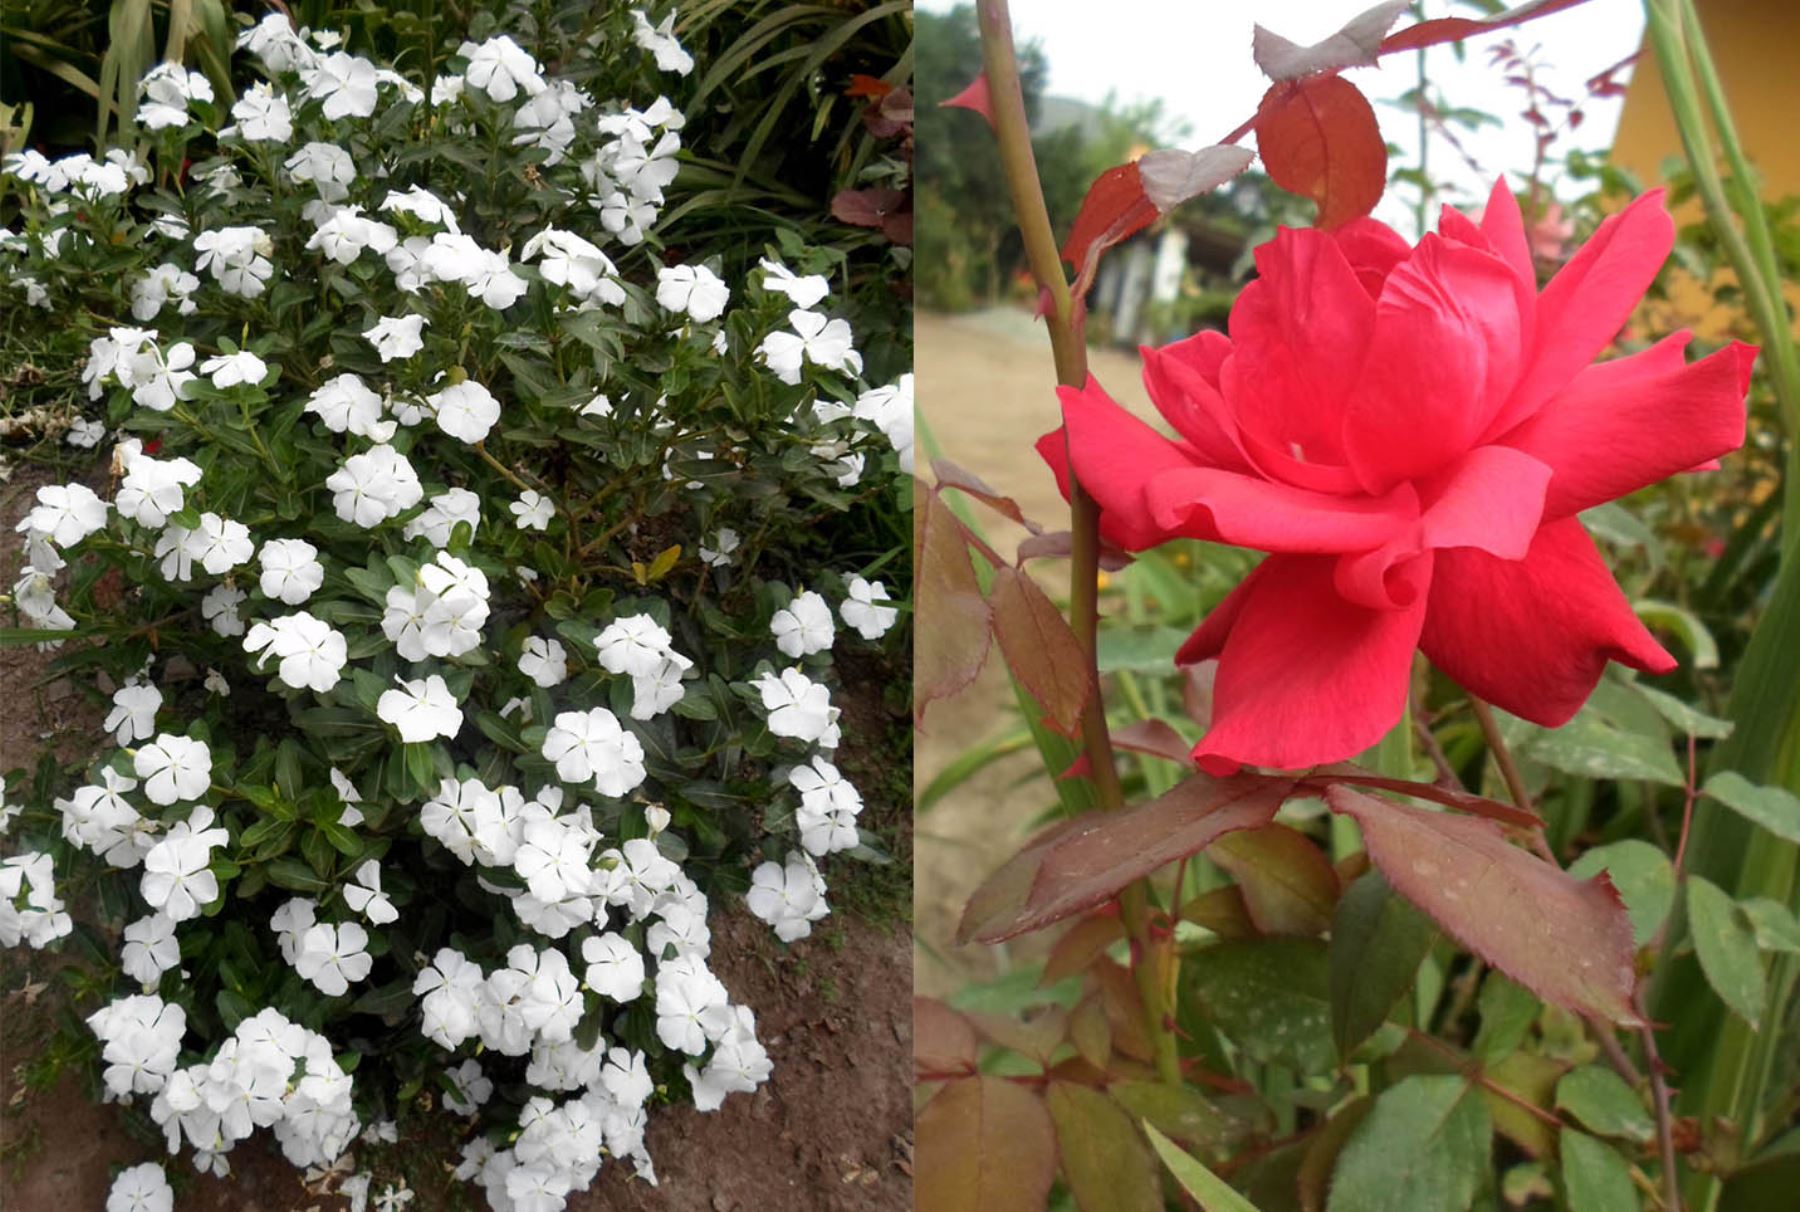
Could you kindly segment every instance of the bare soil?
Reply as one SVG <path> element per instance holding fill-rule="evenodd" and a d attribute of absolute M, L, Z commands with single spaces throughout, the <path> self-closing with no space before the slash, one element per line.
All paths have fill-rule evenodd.
<path fill-rule="evenodd" d="M 1060 424 L 1048 340 L 1043 327 L 1023 311 L 1001 309 L 957 316 L 919 312 L 915 320 L 917 405 L 946 457 L 1018 501 L 1025 515 L 1051 530 L 1067 529 L 1067 509 L 1048 470 L 1031 447 L 1038 436 Z M 1035 956 L 1046 941 L 1027 937 L 1003 947 L 955 947 L 953 934 L 963 906 L 976 887 L 1019 847 L 1037 817 L 1056 800 L 1032 748 L 989 765 L 917 820 L 914 894 L 916 992 L 943 997 L 975 981 L 992 979 Z M 915 747 L 915 787 L 922 788 L 962 752 L 1019 728 L 1020 722 L 1008 680 L 998 657 L 991 656 L 978 679 L 960 695 L 929 707 Z M 1106 348 L 1089 351 L 1090 370 L 1115 400 L 1139 415 L 1154 417 L 1135 354 Z M 991 543 L 1006 556 L 1027 532 L 989 512 L 979 511 Z M 1066 561 L 1034 561 L 1029 567 L 1059 599 L 1068 593 Z"/>

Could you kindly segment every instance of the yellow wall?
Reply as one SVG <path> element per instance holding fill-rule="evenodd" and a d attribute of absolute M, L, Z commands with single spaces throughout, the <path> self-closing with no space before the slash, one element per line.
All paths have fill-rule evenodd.
<path fill-rule="evenodd" d="M 1763 179 L 1766 200 L 1800 194 L 1800 0 L 1696 0 L 1704 29 L 1740 139 Z M 1661 162 L 1683 153 L 1653 51 L 1646 43 L 1629 86 L 1613 148 L 1613 161 L 1648 184 L 1661 181 Z M 1691 280 L 1673 286 L 1674 321 L 1691 325 L 1704 336 L 1716 338 L 1745 323 L 1739 311 L 1713 308 L 1709 293 Z M 1685 224 L 1702 218 L 1696 201 L 1676 216 Z M 1788 283 L 1786 293 L 1800 316 L 1800 284 Z"/>

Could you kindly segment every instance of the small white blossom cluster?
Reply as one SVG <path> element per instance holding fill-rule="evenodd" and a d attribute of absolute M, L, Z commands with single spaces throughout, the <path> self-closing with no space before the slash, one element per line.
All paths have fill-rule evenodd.
<path fill-rule="evenodd" d="M 164 152 L 207 132 L 220 151 L 182 180 L 188 206 L 126 208 L 151 173 L 127 152 L 50 159 L 22 151 L 0 167 L 27 195 L 25 231 L 0 233 L 0 288 L 49 309 L 100 214 L 148 245 L 107 316 L 80 370 L 92 409 L 68 441 L 94 447 L 113 426 L 147 435 L 116 442 L 110 478 L 42 486 L 18 529 L 26 557 L 10 598 L 30 627 L 67 633 L 91 622 L 82 587 L 59 604 L 56 583 L 74 557 L 136 568 L 122 592 L 181 604 L 164 629 L 205 652 L 185 670 L 165 652 L 113 673 L 104 733 L 116 744 L 0 869 L 0 944 L 46 947 L 73 930 L 54 880 L 68 849 L 95 856 L 131 894 L 118 958 L 128 992 L 91 1016 L 111 1099 L 142 1098 L 170 1147 L 221 1174 L 234 1144 L 268 1127 L 296 1166 L 328 1165 L 362 1134 L 347 1064 L 324 1031 L 360 997 L 411 992 L 417 1047 L 441 1052 L 449 1112 L 472 1116 L 519 1075 L 534 1089 L 505 1148 L 477 1134 L 457 1168 L 501 1212 L 557 1210 L 611 1155 L 655 1180 L 644 1138 L 648 1101 L 679 1064 L 701 1111 L 765 1082 L 771 1069 L 752 1016 L 710 969 L 709 900 L 682 866 L 678 766 L 659 745 L 734 693 L 774 772 L 783 860 L 755 868 L 747 905 L 785 941 L 801 939 L 830 911 L 816 860 L 857 849 L 862 798 L 831 760 L 842 738 L 827 671 L 840 626 L 874 642 L 899 618 L 883 583 L 829 569 L 742 638 L 763 660 L 721 676 L 674 586 L 695 577 L 724 590 L 752 578 L 766 541 L 750 503 L 704 496 L 702 475 L 731 472 L 757 453 L 746 434 L 692 422 L 674 385 L 664 397 L 594 365 L 553 386 L 565 424 L 591 440 L 649 437 L 661 452 L 637 464 L 693 505 L 694 550 L 637 577 L 644 598 L 559 610 L 546 602 L 599 529 L 595 509 L 531 467 L 517 434 L 541 405 L 505 372 L 475 371 L 471 345 L 524 350 L 554 324 L 640 328 L 644 339 L 735 362 L 785 402 L 774 436 L 819 484 L 855 485 L 888 443 L 911 468 L 911 378 L 871 388 L 825 277 L 766 260 L 741 283 L 703 255 L 663 266 L 643 250 L 676 175 L 685 117 L 665 96 L 644 107 L 598 101 L 503 34 L 466 44 L 427 90 L 271 13 L 238 39 L 268 75 L 225 106 L 204 75 L 164 63 L 139 82 L 138 127 Z M 439 131 L 473 131 L 495 111 L 549 199 L 526 228 L 484 244 L 494 226 L 449 171 L 431 193 L 383 141 L 378 114 L 404 104 Z M 252 891 L 256 932 L 294 1004 L 247 1008 L 225 1041 L 189 1039 L 185 982 L 210 979 L 212 928 L 275 825 L 289 827 L 291 895 Z M 506 946 L 397 956 L 390 928 L 419 903 L 422 855 L 441 871 L 448 852 L 464 880 L 507 907 Z M 298 349 L 264 323 L 294 292 L 355 281 L 355 305 L 320 290 L 328 317 Z M 629 50 L 675 78 L 693 69 L 668 16 L 632 12 Z M 107 1207 L 168 1209 L 168 1180 L 154 1164 L 122 1173 Z M 311 749 L 313 718 L 355 738 L 347 758 Z M 297 781 L 269 774 L 269 744 L 306 752 Z M 229 477 L 233 465 L 283 489 L 287 507 Z M 246 420 L 229 446 L 208 425 L 235 414 Z M 232 731 L 245 700 L 278 709 Z M 623 1027 L 627 1007 L 655 1030 L 653 1043 Z M 0 836 L 21 810 L 0 802 Z"/>
<path fill-rule="evenodd" d="M 243 1019 L 209 1060 L 182 1066 L 180 1057 L 188 1020 L 181 1007 L 149 993 L 118 998 L 88 1017 L 87 1024 L 101 1043 L 107 1097 L 123 1101 L 148 1094 L 150 1116 L 163 1130 L 169 1153 L 178 1153 L 184 1142 L 194 1150 L 197 1168 L 221 1174 L 230 1172 L 225 1154 L 260 1128 L 270 1128 L 289 1161 L 298 1167 L 328 1165 L 338 1157 L 362 1128 L 352 1101 L 352 1078 L 338 1063 L 328 1038 L 294 1023 L 271 1007 Z"/>

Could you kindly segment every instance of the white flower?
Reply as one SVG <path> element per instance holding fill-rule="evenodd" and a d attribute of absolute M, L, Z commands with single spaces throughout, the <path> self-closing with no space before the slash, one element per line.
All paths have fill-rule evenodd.
<path fill-rule="evenodd" d="M 731 528 L 721 527 L 714 536 L 711 549 L 703 542 L 699 548 L 699 556 L 705 564 L 715 567 L 728 566 L 731 562 L 731 556 L 738 548 L 741 542 L 739 534 Z"/>
<path fill-rule="evenodd" d="M 508 36 L 500 35 L 488 39 L 479 45 L 465 41 L 456 52 L 468 60 L 468 66 L 464 73 L 467 86 L 484 91 L 496 103 L 510 103 L 521 91 L 533 96 L 546 88 L 536 60 Z"/>
<path fill-rule="evenodd" d="M 854 628 L 867 640 L 877 640 L 892 627 L 898 616 L 897 609 L 880 604 L 890 600 L 884 585 L 879 581 L 871 582 L 860 576 L 852 576 L 848 584 L 848 595 L 840 605 L 839 612 L 845 623 Z"/>
<path fill-rule="evenodd" d="M 550 688 L 562 683 L 568 676 L 566 651 L 559 641 L 553 638 L 548 639 L 534 635 L 525 639 L 518 663 L 518 670 L 540 687 Z"/>
<path fill-rule="evenodd" d="M 558 713 L 542 744 L 542 756 L 555 764 L 559 778 L 566 782 L 578 783 L 592 778 L 595 790 L 610 797 L 622 797 L 640 784 L 646 776 L 642 746 L 636 736 L 625 731 L 611 711 L 596 707 L 584 712 Z"/>
<path fill-rule="evenodd" d="M 528 488 L 521 493 L 520 498 L 508 506 L 515 517 L 517 529 L 544 531 L 555 515 L 554 505 L 548 498 Z"/>
<path fill-rule="evenodd" d="M 87 1017 L 87 1023 L 103 1044 L 102 1059 L 107 1066 L 103 1075 L 109 1094 L 117 1098 L 160 1091 L 176 1070 L 186 1023 L 186 1014 L 180 1005 L 166 1004 L 155 995 L 134 995 L 116 999 Z"/>
<path fill-rule="evenodd" d="M 151 737 L 155 732 L 155 716 L 164 701 L 161 692 L 151 684 L 139 682 L 126 685 L 114 693 L 112 710 L 106 718 L 103 727 L 114 734 L 119 745 L 126 746 L 137 740 Z"/>
<path fill-rule="evenodd" d="M 202 475 L 200 467 L 184 458 L 161 460 L 141 455 L 130 458 L 113 503 L 120 513 L 141 525 L 154 529 L 162 527 L 170 514 L 181 511 L 185 503 L 184 489 L 198 483 Z"/>
<path fill-rule="evenodd" d="M 665 964 L 659 971 L 655 982 L 658 1037 L 666 1047 L 693 1055 L 701 1055 L 712 1037 L 723 1033 L 729 1023 L 728 994 L 716 977 L 703 969 L 695 970 Z"/>
<path fill-rule="evenodd" d="M 796 823 L 801 832 L 802 843 L 807 852 L 816 856 L 855 848 L 860 841 L 855 822 L 863 807 L 860 795 L 833 764 L 815 755 L 810 765 L 796 766 L 789 774 L 789 783 L 801 793 L 802 802 L 796 813 Z"/>
<path fill-rule="evenodd" d="M 796 308 L 789 313 L 789 320 L 795 331 L 791 333 L 778 331 L 767 335 L 756 352 L 779 380 L 791 385 L 800 383 L 802 362 L 809 361 L 826 369 L 860 371 L 860 358 L 852 348 L 853 335 L 848 323 L 840 319 L 828 319 L 823 314 Z"/>
<path fill-rule="evenodd" d="M 345 373 L 328 380 L 311 393 L 303 411 L 317 415 L 329 430 L 338 433 L 349 432 L 381 442 L 386 442 L 394 435 L 394 422 L 382 419 L 382 399 L 355 374 Z"/>
<path fill-rule="evenodd" d="M 424 536 L 434 547 L 441 549 L 449 546 L 456 527 L 462 523 L 468 523 L 472 534 L 480 528 L 481 498 L 472 491 L 457 486 L 431 498 L 426 509 L 405 524 L 402 535 L 408 539 Z"/>
<path fill-rule="evenodd" d="M 178 823 L 146 853 L 139 891 L 149 905 L 175 923 L 198 917 L 202 908 L 218 899 L 219 891 L 216 876 L 209 869 L 211 850 L 229 844 L 230 836 L 225 828 L 209 828 L 215 816 L 210 808 L 202 806 L 195 809 L 188 820 Z"/>
<path fill-rule="evenodd" d="M 271 930 L 276 934 L 279 947 L 284 960 L 292 966 L 298 958 L 300 938 L 316 923 L 317 902 L 309 898 L 294 897 L 284 902 L 271 917 L 269 924 Z"/>
<path fill-rule="evenodd" d="M 694 60 L 681 46 L 671 30 L 675 14 L 669 12 L 659 26 L 652 26 L 643 10 L 633 10 L 632 15 L 635 25 L 634 40 L 638 46 L 652 52 L 659 69 L 684 76 L 693 70 Z"/>
<path fill-rule="evenodd" d="M 441 947 L 431 965 L 421 970 L 414 983 L 413 994 L 421 997 L 422 1031 L 428 1038 L 447 1049 L 454 1049 L 477 1032 L 479 1011 L 484 990 L 484 977 L 480 968 L 454 949 Z"/>
<path fill-rule="evenodd" d="M 248 298 L 259 297 L 273 273 L 273 242 L 267 233 L 253 226 L 237 226 L 199 233 L 194 240 L 198 270 L 211 273 L 227 293 Z"/>
<path fill-rule="evenodd" d="M 333 503 L 339 519 L 370 528 L 409 509 L 423 498 L 423 490 L 416 473 L 407 459 L 385 443 L 348 458 L 343 466 L 326 479 L 325 484 L 334 494 Z"/>
<path fill-rule="evenodd" d="M 830 649 L 835 637 L 835 630 L 829 605 L 821 595 L 812 591 L 804 591 L 795 597 L 787 607 L 774 613 L 770 627 L 779 649 L 788 656 L 795 658 Z"/>
<path fill-rule="evenodd" d="M 172 1212 L 174 1195 L 161 1166 L 153 1161 L 126 1168 L 117 1175 L 109 1191 L 104 1212 Z"/>
<path fill-rule="evenodd" d="M 373 115 L 377 102 L 377 77 L 375 67 L 369 61 L 341 52 L 319 58 L 315 66 L 301 72 L 309 98 L 324 100 L 323 112 L 326 119 L 335 120 L 346 117 L 368 117 Z"/>
<path fill-rule="evenodd" d="M 694 321 L 703 323 L 718 318 L 729 299 L 729 290 L 720 278 L 705 266 L 680 265 L 658 269 L 657 303 L 671 312 L 684 312 Z"/>
<path fill-rule="evenodd" d="M 192 314 L 197 308 L 190 296 L 201 285 L 197 277 L 173 263 L 163 263 L 150 270 L 145 277 L 134 283 L 131 292 L 133 317 L 141 321 L 148 321 L 155 318 L 169 301 L 175 300 L 180 314 Z"/>
<path fill-rule="evenodd" d="M 214 95 L 210 82 L 200 72 L 190 72 L 177 63 L 163 62 L 152 69 L 139 80 L 140 103 L 136 113 L 136 121 L 148 130 L 158 130 L 185 125 L 188 118 L 187 102 L 192 101 L 212 102 Z"/>
<path fill-rule="evenodd" d="M 300 937 L 294 968 L 298 974 L 328 996 L 341 996 L 347 992 L 350 984 L 361 981 L 369 975 L 373 962 L 366 950 L 369 935 L 362 926 L 353 921 L 337 925 L 323 923 L 312 926 Z"/>
<path fill-rule="evenodd" d="M 796 667 L 782 671 L 779 675 L 766 673 L 751 683 L 759 692 L 768 717 L 769 730 L 776 735 L 812 742 L 822 740 L 834 726 L 837 712 L 831 706 L 827 687 L 810 679 Z"/>
<path fill-rule="evenodd" d="M 686 671 L 692 668 L 693 661 L 671 650 L 665 653 L 660 663 L 649 674 L 633 676 L 633 695 L 632 718 L 640 720 L 651 719 L 682 701 L 686 693 L 681 681 Z"/>
<path fill-rule="evenodd" d="M 427 402 L 434 414 L 437 424 L 443 432 L 470 444 L 483 441 L 502 413 L 499 401 L 481 384 L 473 380 L 465 380 L 427 397 Z"/>
<path fill-rule="evenodd" d="M 286 142 L 293 137 L 293 129 L 290 104 L 286 96 L 275 93 L 268 82 L 258 82 L 242 95 L 230 110 L 235 123 L 219 132 L 221 136 L 236 135 L 247 142 Z"/>
<path fill-rule="evenodd" d="M 379 254 L 385 254 L 396 246 L 398 234 L 390 225 L 362 217 L 358 206 L 343 206 L 336 209 L 319 225 L 305 246 L 310 250 L 317 249 L 330 259 L 342 265 L 352 264 L 365 248 Z"/>
<path fill-rule="evenodd" d="M 804 853 L 791 852 L 783 865 L 765 861 L 753 872 L 751 888 L 746 897 L 747 906 L 753 915 L 771 925 L 782 942 L 791 942 L 810 936 L 812 924 L 829 913 L 823 880 Z"/>
<path fill-rule="evenodd" d="M 148 988 L 156 985 L 164 972 L 176 968 L 180 962 L 180 947 L 175 932 L 175 921 L 160 913 L 153 913 L 126 925 L 120 965 L 126 974 Z"/>
<path fill-rule="evenodd" d="M 65 441 L 68 445 L 83 449 L 91 449 L 98 445 L 106 436 L 106 428 L 104 422 L 77 417 L 71 424 L 65 436 Z"/>
<path fill-rule="evenodd" d="M 351 883 L 344 886 L 343 893 L 346 902 L 352 910 L 361 914 L 373 924 L 382 925 L 398 920 L 398 913 L 390 899 L 382 892 L 379 863 L 371 858 L 357 868 Z"/>
<path fill-rule="evenodd" d="M 349 188 L 357 179 L 356 165 L 348 152 L 334 144 L 314 141 L 306 144 L 288 158 L 284 166 L 295 181 L 312 183 L 321 200 L 330 203 L 341 202 L 349 196 Z"/>
<path fill-rule="evenodd" d="M 166 412 L 172 409 L 176 401 L 191 398 L 191 385 L 198 376 L 189 368 L 194 364 L 196 356 L 193 346 L 185 341 L 172 346 L 164 353 L 151 348 L 134 364 L 132 394 L 134 403 L 157 412 Z"/>
<path fill-rule="evenodd" d="M 209 377 L 216 388 L 224 389 L 239 385 L 260 386 L 268 372 L 267 364 L 251 352 L 241 351 L 235 354 L 215 356 L 200 365 L 200 372 Z"/>
<path fill-rule="evenodd" d="M 235 637 L 245 634 L 245 626 L 237 608 L 249 597 L 246 592 L 231 585 L 222 583 L 207 592 L 202 598 L 201 607 L 202 616 L 219 636 Z M 167 576 L 168 561 L 165 561 L 164 569 Z M 179 553 L 174 553 L 170 558 L 178 558 Z"/>
<path fill-rule="evenodd" d="M 36 490 L 37 505 L 14 527 L 19 533 L 38 532 L 60 547 L 72 546 L 104 527 L 110 506 L 80 482 L 62 485 L 45 485 Z"/>
<path fill-rule="evenodd" d="M 317 558 L 317 548 L 303 539 L 275 539 L 265 543 L 260 553 L 261 573 L 259 585 L 263 595 L 290 605 L 300 605 L 324 584 L 324 568 Z"/>
<path fill-rule="evenodd" d="M 579 409 L 579 415 L 586 416 L 611 417 L 614 411 L 610 398 L 605 393 L 599 393 Z"/>
<path fill-rule="evenodd" d="M 255 663 L 261 669 L 272 655 L 279 661 L 277 676 L 282 683 L 295 689 L 311 689 L 322 694 L 336 686 L 347 661 L 347 643 L 344 635 L 308 612 L 301 611 L 252 626 L 242 643 L 246 651 L 253 654 L 262 653 Z"/>
<path fill-rule="evenodd" d="M 811 308 L 829 294 L 829 284 L 826 278 L 820 275 L 799 276 L 780 263 L 764 258 L 758 264 L 764 272 L 763 286 L 765 290 L 786 295 L 796 307 L 804 309 Z"/>
<path fill-rule="evenodd" d="M 390 190 L 380 205 L 379 210 L 410 214 L 423 223 L 445 227 L 451 233 L 459 231 L 459 225 L 454 211 L 435 195 L 417 185 L 412 185 L 405 194 Z"/>
<path fill-rule="evenodd" d="M 380 719 L 395 726 L 404 742 L 422 742 L 455 736 L 462 726 L 464 715 L 441 675 L 433 674 L 424 679 L 407 681 L 397 679 L 400 689 L 384 691 L 377 702 L 377 713 Z"/>
<path fill-rule="evenodd" d="M 423 347 L 422 329 L 428 322 L 424 315 L 410 314 L 405 316 L 383 318 L 361 334 L 373 344 L 384 363 L 397 359 L 410 358 Z"/>
<path fill-rule="evenodd" d="M 617 619 L 601 632 L 594 641 L 601 664 L 609 673 L 648 676 L 657 670 L 671 645 L 671 635 L 646 613 Z"/>
<path fill-rule="evenodd" d="M 210 787 L 212 765 L 210 751 L 205 742 L 171 734 L 161 734 L 152 743 L 137 750 L 133 759 L 135 774 L 144 781 L 143 792 L 152 803 L 165 806 L 201 798 Z"/>
<path fill-rule="evenodd" d="M 513 863 L 514 870 L 526 881 L 532 895 L 545 903 L 557 903 L 569 897 L 586 895 L 592 888 L 591 860 L 594 839 L 554 818 L 526 821 Z"/>
<path fill-rule="evenodd" d="M 582 300 L 617 306 L 622 305 L 626 297 L 613 262 L 597 247 L 580 236 L 553 228 L 547 228 L 527 241 L 521 254 L 521 260 L 529 260 L 541 255 L 540 272 L 548 282 L 567 287 L 571 294 Z"/>
<path fill-rule="evenodd" d="M 909 371 L 894 384 L 865 391 L 858 398 L 852 415 L 874 424 L 888 439 L 898 454 L 900 469 L 910 475 L 914 469 L 914 376 Z"/>
<path fill-rule="evenodd" d="M 209 574 L 221 575 L 251 559 L 255 552 L 255 546 L 244 524 L 209 511 L 200 515 L 200 527 L 184 535 L 182 543 L 186 559 L 200 563 Z M 181 528 L 171 527 L 165 534 L 171 534 Z"/>
<path fill-rule="evenodd" d="M 644 957 L 621 934 L 609 933 L 587 938 L 582 944 L 582 955 L 587 964 L 584 983 L 602 996 L 619 1003 L 631 1002 L 641 995 L 645 977 Z"/>

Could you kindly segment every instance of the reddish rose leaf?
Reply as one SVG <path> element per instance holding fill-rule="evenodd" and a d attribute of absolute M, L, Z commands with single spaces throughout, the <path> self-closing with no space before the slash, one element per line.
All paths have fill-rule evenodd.
<path fill-rule="evenodd" d="M 831 214 L 842 222 L 861 227 L 880 228 L 891 214 L 899 212 L 907 198 L 902 191 L 884 187 L 877 187 L 860 190 L 844 190 L 835 195 L 831 204 Z"/>
<path fill-rule="evenodd" d="M 1072 553 L 1072 534 L 1065 530 L 1036 535 L 1021 542 L 1017 549 L 1017 560 L 1020 565 L 1031 559 L 1046 558 L 1069 559 Z M 1102 539 L 1099 564 L 1103 570 L 1117 571 L 1130 565 L 1134 558 L 1122 549 Z"/>
<path fill-rule="evenodd" d="M 1000 1014 L 971 1013 L 966 1016 L 977 1032 L 991 1043 L 1048 1066 L 1053 1053 L 1068 1039 L 1069 1014 L 1062 1006 L 1054 1005 L 1038 1010 L 1026 1019 Z"/>
<path fill-rule="evenodd" d="M 1134 161 L 1106 171 L 1090 187 L 1061 253 L 1077 272 L 1071 294 L 1083 300 L 1093 281 L 1101 255 L 1112 246 L 1132 236 L 1181 203 L 1219 186 L 1248 167 L 1253 158 L 1245 149 L 1220 144 L 1191 153 L 1173 148 L 1151 152 Z"/>
<path fill-rule="evenodd" d="M 1109 901 L 1127 884 L 1203 849 L 1229 832 L 1266 826 L 1296 785 L 1294 779 L 1242 773 L 1222 779 L 1197 773 L 1152 802 L 1120 813 L 1083 815 L 1041 835 L 985 881 L 970 900 L 959 927 L 958 941 L 998 942 L 1059 921 Z"/>
<path fill-rule="evenodd" d="M 977 1059 L 977 1039 L 974 1029 L 966 1018 L 939 1000 L 915 996 L 913 1001 L 914 1059 L 916 1072 L 920 1075 L 942 1076 L 954 1074 L 971 1074 L 975 1072 Z"/>
<path fill-rule="evenodd" d="M 1259 151 L 1270 177 L 1285 190 L 1314 200 L 1319 206 L 1317 226 L 1330 230 L 1369 213 L 1379 200 L 1386 183 L 1387 153 L 1372 107 L 1359 90 L 1340 76 L 1328 75 L 1275 84 L 1263 98 L 1254 121 Z"/>
<path fill-rule="evenodd" d="M 1410 0 L 1385 0 L 1353 18 L 1328 38 L 1309 46 L 1300 46 L 1258 25 L 1254 29 L 1252 48 L 1253 58 L 1266 75 L 1276 81 L 1296 79 L 1307 75 L 1375 64 L 1385 35 L 1398 17 L 1410 7 Z"/>
<path fill-rule="evenodd" d="M 1596 1016 L 1625 1026 L 1641 1023 L 1632 1005 L 1635 983 L 1633 931 L 1622 902 L 1605 874 L 1584 882 L 1508 843 L 1498 827 L 1485 820 L 1412 808 L 1372 797 L 1342 785 L 1326 790 L 1329 807 L 1355 820 L 1362 829 L 1371 860 L 1398 892 L 1429 916 L 1452 938 L 1544 1000 L 1572 1012 Z"/>
<path fill-rule="evenodd" d="M 928 703 L 955 695 L 973 681 L 985 661 L 991 641 L 989 609 L 977 582 L 965 529 L 936 494 L 920 483 L 915 486 L 915 607 L 921 616 L 932 620 L 931 626 L 918 629 L 915 641 L 914 698 L 915 720 L 921 719 Z"/>
<path fill-rule="evenodd" d="M 1073 735 L 1093 686 L 1082 648 L 1062 614 L 1030 577 L 1006 565 L 996 570 L 989 597 L 993 631 L 1010 670 L 1045 711 L 1047 724 L 1066 735 Z"/>
<path fill-rule="evenodd" d="M 1245 907 L 1259 934 L 1317 936 L 1329 929 L 1341 890 L 1336 870 L 1321 849 L 1303 834 L 1284 825 L 1274 824 L 1225 835 L 1206 850 L 1207 857 L 1233 877 L 1242 893 Z"/>
<path fill-rule="evenodd" d="M 1021 508 L 1015 500 L 989 485 L 978 476 L 948 459 L 932 458 L 931 466 L 940 488 L 953 488 L 979 501 L 1004 516 L 1024 527 L 1034 535 L 1043 534 L 1043 528 L 1036 522 L 1024 516 Z"/>
<path fill-rule="evenodd" d="M 963 108 L 981 114 L 992 129 L 994 122 L 990 87 L 985 71 L 976 77 L 972 83 L 955 96 L 939 103 L 941 108 Z"/>
<path fill-rule="evenodd" d="M 1037 1093 L 1004 1078 L 981 1076 L 950 1082 L 921 1109 L 916 1119 L 914 1177 L 917 1206 L 935 1212 L 1041 1212 L 1048 1200 L 1057 1162 L 1054 1129 L 1048 1111 Z"/>
<path fill-rule="evenodd" d="M 912 246 L 914 235 L 914 214 L 909 208 L 886 216 L 881 225 L 882 234 L 892 243 L 905 247 Z"/>
<path fill-rule="evenodd" d="M 1535 812 L 1460 790 L 1379 775 L 1348 763 L 1316 768 L 1307 778 L 1307 782 L 1322 787 L 1335 782 L 1397 793 L 1422 799 L 1525 829 L 1541 827 L 1544 822 Z"/>
<path fill-rule="evenodd" d="M 1161 1212 L 1165 1208 L 1159 1170 L 1133 1120 L 1120 1105 L 1102 1091 L 1076 1082 L 1050 1081 L 1044 1096 L 1056 1129 L 1063 1175 L 1078 1208 L 1109 1212 Z"/>
<path fill-rule="evenodd" d="M 1125 928 L 1122 919 L 1115 914 L 1096 913 L 1081 919 L 1068 929 L 1056 943 L 1046 961 L 1040 985 L 1051 985 L 1084 970 L 1110 946 L 1125 937 Z"/>
<path fill-rule="evenodd" d="M 1584 0 L 1530 0 L 1489 18 L 1483 19 L 1452 17 L 1425 21 L 1408 27 L 1388 37 L 1381 43 L 1380 52 L 1386 54 L 1451 42 L 1513 26 L 1575 6 Z"/>
<path fill-rule="evenodd" d="M 1153 719 L 1140 721 L 1114 731 L 1111 735 L 1114 748 L 1136 752 L 1192 766 L 1191 751 L 1192 745 L 1165 721 Z"/>

